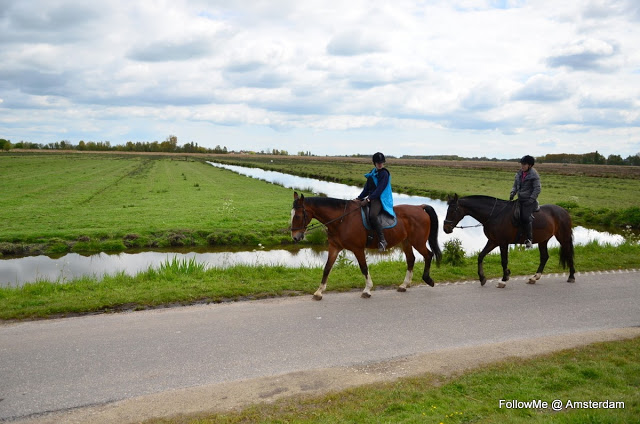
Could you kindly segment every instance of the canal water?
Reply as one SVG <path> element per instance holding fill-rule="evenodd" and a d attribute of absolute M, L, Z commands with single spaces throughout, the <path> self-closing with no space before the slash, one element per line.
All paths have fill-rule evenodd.
<path fill-rule="evenodd" d="M 225 268 L 233 265 L 308 267 L 324 266 L 327 255 L 325 248 L 313 248 L 265 249 L 260 248 L 238 251 L 196 250 L 148 251 L 136 253 L 98 254 L 88 256 L 72 253 L 56 258 L 41 256 L 7 259 L 0 259 L 0 286 L 20 286 L 26 283 L 44 280 L 64 283 L 86 275 L 100 277 L 121 272 L 131 275 L 157 267 L 164 262 L 176 259 L 180 261 L 193 259 L 207 267 Z M 353 199 L 360 194 L 362 188 L 254 168 L 249 168 L 208 162 L 213 166 L 293 189 L 303 190 L 343 199 Z M 457 229 L 450 235 L 445 234 L 440 224 L 439 239 L 441 248 L 446 241 L 455 238 L 459 239 L 468 255 L 483 249 L 486 240 L 481 227 Z M 618 244 L 625 240 L 622 236 L 575 226 L 574 231 L 574 244 L 585 244 L 594 240 L 601 243 Z M 394 204 L 429 204 L 434 208 L 441 222 L 446 215 L 446 202 L 418 196 L 393 193 Z M 393 249 L 384 255 L 371 250 L 367 254 L 368 263 L 373 263 L 385 260 L 404 258 L 400 249 Z M 477 220 L 467 216 L 459 225 L 464 226 L 478 225 Z M 355 258 L 350 252 L 346 252 L 344 258 L 356 264 Z M 550 246 L 558 246 L 555 238 L 550 241 Z"/>

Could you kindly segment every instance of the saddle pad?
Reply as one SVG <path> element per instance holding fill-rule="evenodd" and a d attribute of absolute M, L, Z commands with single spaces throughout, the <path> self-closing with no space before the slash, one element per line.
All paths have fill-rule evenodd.
<path fill-rule="evenodd" d="M 384 229 L 392 228 L 397 225 L 397 217 L 393 217 L 386 212 L 382 211 L 380 215 L 383 230 Z M 368 230 L 372 229 L 368 221 L 368 216 L 369 206 L 361 207 L 361 214 L 364 227 Z"/>

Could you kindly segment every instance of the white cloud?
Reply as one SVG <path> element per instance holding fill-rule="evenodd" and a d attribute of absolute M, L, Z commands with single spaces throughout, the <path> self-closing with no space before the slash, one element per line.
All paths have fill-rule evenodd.
<path fill-rule="evenodd" d="M 557 2 L 552 0 L 458 1 L 338 2 L 162 0 L 154 3 L 117 0 L 89 3 L 76 0 L 35 0 L 0 4 L 0 137 L 44 143 L 60 140 L 109 140 L 113 143 L 162 139 L 175 133 L 181 142 L 195 141 L 204 146 L 226 145 L 230 149 L 282 148 L 296 153 L 301 142 L 315 154 L 367 153 L 373 148 L 398 156 L 404 154 L 459 154 L 473 156 L 520 157 L 524 148 L 536 154 L 581 150 L 599 144 L 600 153 L 637 154 L 640 137 L 639 109 L 640 87 L 640 8 L 635 1 L 602 0 Z"/>

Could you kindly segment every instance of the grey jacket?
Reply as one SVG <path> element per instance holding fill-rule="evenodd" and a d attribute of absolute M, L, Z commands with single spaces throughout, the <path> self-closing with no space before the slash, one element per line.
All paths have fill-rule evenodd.
<path fill-rule="evenodd" d="M 518 171 L 515 176 L 515 180 L 510 195 L 512 199 L 517 192 L 519 200 L 527 200 L 529 199 L 536 200 L 541 191 L 541 183 L 539 175 L 534 168 L 530 168 L 524 180 L 522 180 L 522 170 Z"/>

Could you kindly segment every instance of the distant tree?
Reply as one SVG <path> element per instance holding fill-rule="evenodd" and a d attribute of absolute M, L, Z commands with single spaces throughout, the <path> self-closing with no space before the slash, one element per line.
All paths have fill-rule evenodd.
<path fill-rule="evenodd" d="M 607 161 L 606 163 L 609 165 L 624 165 L 624 161 L 620 155 L 616 155 L 612 154 L 608 156 Z"/>
<path fill-rule="evenodd" d="M 12 147 L 12 145 L 10 141 L 6 139 L 0 139 L 0 150 L 3 150 L 7 151 L 11 149 Z"/>
<path fill-rule="evenodd" d="M 12 146 L 14 147 L 12 148 L 21 149 L 41 149 L 44 147 L 43 146 L 39 144 L 26 141 L 21 141 Z"/>
<path fill-rule="evenodd" d="M 626 158 L 625 161 L 627 164 L 635 166 L 640 166 L 640 153 L 639 153 L 635 155 L 631 155 Z"/>
<path fill-rule="evenodd" d="M 74 147 L 72 143 L 70 141 L 66 140 L 61 140 L 59 144 L 59 148 L 62 150 L 70 150 L 74 149 Z"/>
<path fill-rule="evenodd" d="M 178 138 L 174 135 L 170 135 L 166 140 L 161 143 L 159 147 L 160 151 L 165 152 L 175 152 L 177 149 Z"/>

